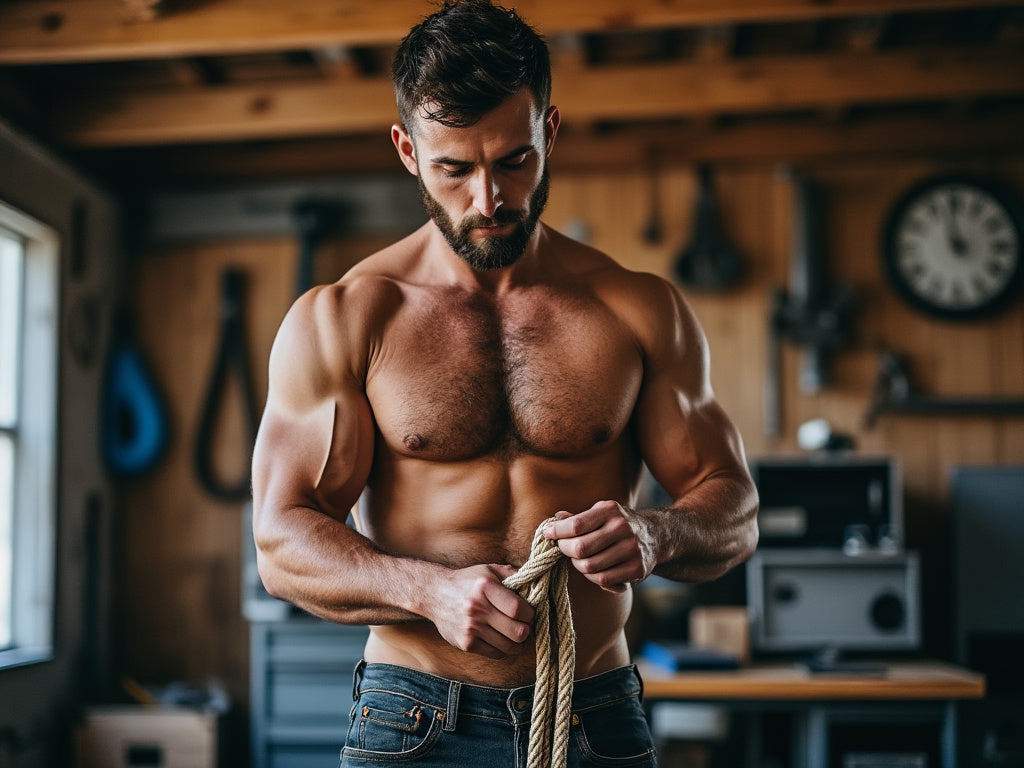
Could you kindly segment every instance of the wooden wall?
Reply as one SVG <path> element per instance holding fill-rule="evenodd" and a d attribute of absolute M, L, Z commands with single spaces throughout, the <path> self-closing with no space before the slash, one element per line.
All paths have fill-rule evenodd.
<path fill-rule="evenodd" d="M 796 450 L 796 427 L 809 418 L 826 417 L 838 431 L 851 434 L 862 451 L 895 453 L 902 461 L 907 499 L 907 542 L 924 552 L 926 648 L 942 655 L 948 647 L 945 553 L 947 476 L 953 464 L 1024 463 L 1024 422 L 1019 418 L 883 417 L 872 430 L 863 424 L 878 366 L 875 345 L 882 344 L 908 354 L 922 392 L 935 395 L 1024 396 L 1024 299 L 995 319 L 959 326 L 926 318 L 903 305 L 882 281 L 878 234 L 888 208 L 909 183 L 937 170 L 972 170 L 998 175 L 1024 199 L 1024 155 L 963 161 L 914 159 L 819 163 L 802 170 L 821 183 L 827 196 L 828 252 L 834 278 L 854 285 L 859 301 L 853 346 L 835 358 L 832 385 L 816 396 L 801 395 L 797 387 L 798 351 L 784 349 L 782 436 L 766 439 L 762 406 L 769 293 L 787 284 L 793 225 L 793 186 L 776 166 L 723 166 L 714 173 L 726 233 L 748 262 L 749 278 L 741 288 L 724 295 L 690 295 L 711 343 L 714 388 L 742 431 L 749 456 Z M 220 274 L 229 265 L 242 267 L 249 276 L 247 319 L 258 399 L 265 397 L 265 364 L 274 332 L 289 304 L 297 245 L 289 238 L 254 241 L 195 243 L 138 254 L 136 291 L 142 343 L 170 402 L 174 427 L 173 446 L 165 462 L 151 474 L 124 487 L 120 600 L 124 673 L 145 683 L 220 678 L 244 712 L 248 693 L 248 634 L 240 609 L 241 504 L 214 501 L 197 486 L 191 460 L 196 424 L 217 341 L 217 298 Z M 633 268 L 668 274 L 674 255 L 690 234 L 695 186 L 693 168 L 676 166 L 657 173 L 664 242 L 649 246 L 641 236 L 650 214 L 650 174 L 646 171 L 555 175 L 547 221 L 560 229 L 587 228 L 590 241 Z M 229 404 L 215 453 L 228 477 L 242 470 L 248 450 L 237 408 Z M 383 242 L 338 242 L 325 249 L 317 269 L 320 280 L 334 280 L 351 263 Z"/>

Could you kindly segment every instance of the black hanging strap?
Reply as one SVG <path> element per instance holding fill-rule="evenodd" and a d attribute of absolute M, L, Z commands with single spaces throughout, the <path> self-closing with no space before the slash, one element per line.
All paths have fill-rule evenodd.
<path fill-rule="evenodd" d="M 257 413 L 250 371 L 244 323 L 244 298 L 245 276 L 243 272 L 232 268 L 222 274 L 220 307 L 221 333 L 217 355 L 201 414 L 196 440 L 194 456 L 197 475 L 203 488 L 213 496 L 227 500 L 245 499 L 250 495 L 251 477 L 248 459 L 245 475 L 234 482 L 226 482 L 217 477 L 212 462 L 213 433 L 217 421 L 216 417 L 227 389 L 228 377 L 233 368 L 240 384 L 243 410 L 250 438 L 246 447 L 248 458 L 255 442 L 257 426 Z"/>

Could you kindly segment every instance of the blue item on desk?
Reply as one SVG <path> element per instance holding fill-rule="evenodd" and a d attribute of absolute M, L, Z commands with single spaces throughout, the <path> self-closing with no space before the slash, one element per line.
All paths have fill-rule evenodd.
<path fill-rule="evenodd" d="M 645 661 L 670 671 L 701 670 L 721 670 L 738 669 L 740 665 L 739 659 L 734 655 L 706 648 L 699 648 L 683 642 L 648 641 L 642 646 L 640 655 Z"/>

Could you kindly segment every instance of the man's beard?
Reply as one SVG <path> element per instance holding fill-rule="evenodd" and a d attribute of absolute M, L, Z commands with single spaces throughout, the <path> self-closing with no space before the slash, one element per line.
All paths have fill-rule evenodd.
<path fill-rule="evenodd" d="M 530 197 L 527 210 L 512 210 L 499 207 L 491 218 L 476 213 L 466 217 L 456 226 L 441 205 L 426 189 L 421 176 L 417 176 L 418 183 L 425 210 L 437 226 L 454 252 L 475 270 L 484 271 L 504 268 L 516 262 L 524 253 L 547 202 L 549 190 L 549 175 L 546 166 L 539 184 Z M 479 243 L 473 241 L 470 234 L 475 228 L 499 226 L 516 223 L 515 231 L 507 237 L 494 236 L 486 237 Z"/>

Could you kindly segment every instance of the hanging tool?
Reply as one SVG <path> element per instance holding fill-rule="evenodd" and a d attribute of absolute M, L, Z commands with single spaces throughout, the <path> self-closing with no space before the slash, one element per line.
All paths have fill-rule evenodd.
<path fill-rule="evenodd" d="M 718 216 L 716 198 L 709 166 L 702 163 L 697 167 L 698 189 L 694 218 L 694 228 L 690 242 L 678 254 L 674 269 L 677 277 L 681 283 L 696 290 L 713 292 L 727 290 L 739 284 L 743 275 L 743 265 L 740 256 L 728 242 L 722 233 Z"/>
<path fill-rule="evenodd" d="M 112 333 L 112 341 L 105 367 L 102 400 L 101 440 L 103 457 L 112 473 L 119 476 L 136 476 L 150 470 L 164 454 L 168 441 L 168 415 L 150 371 L 134 338 L 130 313 L 126 308 L 115 311 Z"/>
<path fill-rule="evenodd" d="M 649 163 L 650 207 L 649 218 L 643 230 L 643 240 L 650 245 L 658 245 L 663 241 L 664 233 L 661 219 L 660 188 L 656 150 L 650 149 Z"/>
<path fill-rule="evenodd" d="M 906 357 L 893 351 L 883 349 L 880 354 L 880 367 L 873 391 L 870 406 L 865 418 L 865 428 L 872 428 L 880 414 L 896 412 L 953 416 L 986 416 L 1009 415 L 1024 416 L 1024 398 L 978 398 L 925 396 L 913 393 Z"/>
<path fill-rule="evenodd" d="M 789 292 L 778 288 L 772 297 L 769 324 L 765 397 L 765 432 L 767 437 L 776 437 L 779 433 L 781 418 L 781 340 L 787 340 L 803 349 L 799 383 L 801 392 L 812 394 L 819 392 L 828 382 L 828 362 L 833 352 L 847 345 L 850 338 L 854 303 L 854 294 L 846 285 L 829 285 L 824 244 L 824 200 L 820 186 L 801 174 L 788 171 L 796 190 L 794 205 L 795 221 Z"/>
<path fill-rule="evenodd" d="M 314 266 L 316 251 L 324 238 L 340 229 L 346 213 L 341 203 L 331 200 L 311 198 L 303 198 L 296 202 L 292 210 L 292 217 L 299 234 L 300 248 L 296 279 L 296 296 L 300 296 L 314 285 Z"/>
<path fill-rule="evenodd" d="M 258 417 L 250 371 L 244 321 L 244 299 L 245 275 L 241 270 L 231 268 L 222 274 L 220 309 L 221 332 L 217 354 L 200 418 L 196 439 L 194 457 L 197 474 L 203 488 L 213 496 L 227 500 L 245 499 L 250 495 L 251 474 L 248 470 L 234 482 L 226 482 L 217 477 L 213 468 L 212 453 L 214 429 L 216 425 L 216 416 L 225 395 L 229 376 L 233 370 L 238 379 L 242 397 L 242 407 L 249 438 L 246 448 L 247 457 L 251 457 L 251 451 L 255 442 Z"/>

